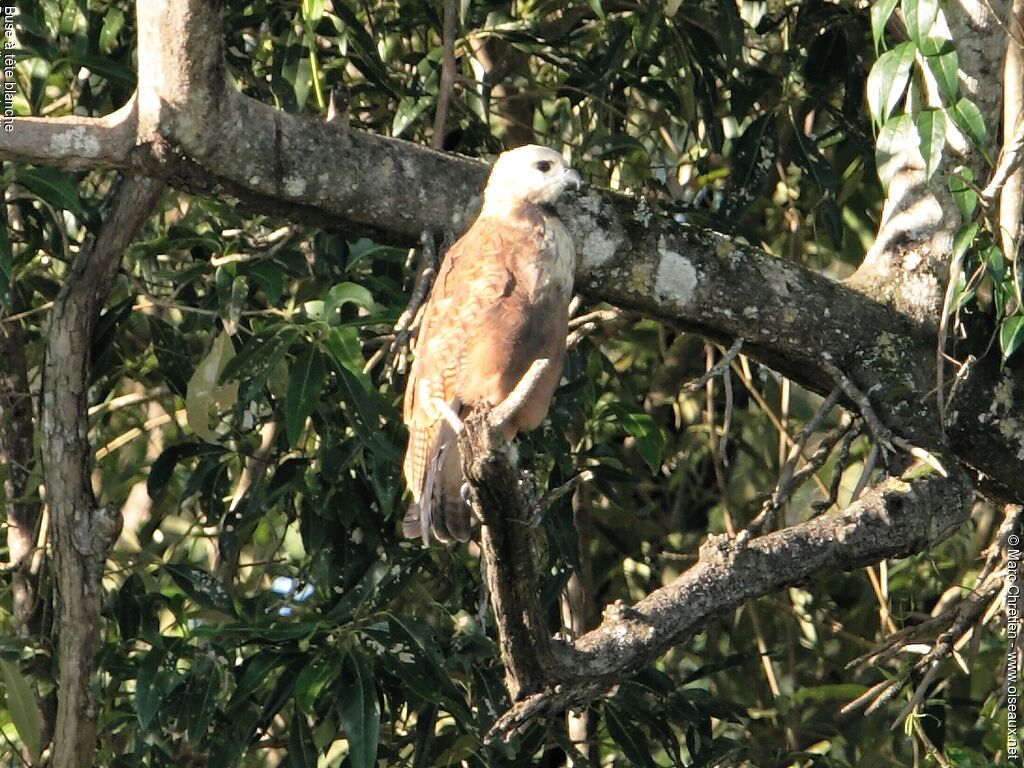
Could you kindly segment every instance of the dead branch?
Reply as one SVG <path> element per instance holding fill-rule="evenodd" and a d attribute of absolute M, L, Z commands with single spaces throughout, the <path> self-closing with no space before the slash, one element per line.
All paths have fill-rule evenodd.
<path fill-rule="evenodd" d="M 904 556 L 933 546 L 957 529 L 968 516 L 973 491 L 964 477 L 944 478 L 936 473 L 927 472 L 913 479 L 889 478 L 842 512 L 818 517 L 802 524 L 760 537 L 739 548 L 724 537 L 713 537 L 701 549 L 699 562 L 674 581 L 630 607 L 618 604 L 607 609 L 602 624 L 570 645 L 558 646 L 556 653 L 562 674 L 533 695 L 518 701 L 495 723 L 487 739 L 504 740 L 512 737 L 535 716 L 555 714 L 568 706 L 583 706 L 629 673 L 641 668 L 706 625 L 708 620 L 748 600 L 803 581 L 826 570 L 851 570 L 889 558 Z"/>

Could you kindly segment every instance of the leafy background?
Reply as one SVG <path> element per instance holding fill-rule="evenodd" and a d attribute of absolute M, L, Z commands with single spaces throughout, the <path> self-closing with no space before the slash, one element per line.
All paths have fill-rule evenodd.
<path fill-rule="evenodd" d="M 125 509 L 125 530 L 109 562 L 100 669 L 100 764 L 115 766 L 330 766 L 561 765 L 574 751 L 563 722 L 540 723 L 508 747 L 483 745 L 482 735 L 508 704 L 475 547 L 427 548 L 401 539 L 401 377 L 386 376 L 382 349 L 408 298 L 416 255 L 406 250 L 235 209 L 231 204 L 170 190 L 124 264 L 94 339 L 91 434 L 100 497 Z M 459 2 L 458 74 L 441 146 L 482 158 L 529 139 L 563 149 L 590 183 L 642 195 L 668 215 L 718 229 L 836 278 L 849 276 L 870 246 L 899 132 L 915 130 L 941 152 L 944 120 L 959 120 L 983 146 L 986 135 L 955 89 L 955 46 L 931 36 L 928 3 L 902 2 L 901 16 L 920 20 L 903 41 L 891 35 L 894 0 L 867 7 L 855 2 Z M 523 439 L 520 452 L 545 482 L 560 483 L 587 466 L 595 480 L 548 512 L 537 534 L 550 624 L 571 633 L 596 623 L 602 605 L 641 597 L 684 571 L 707 533 L 731 530 L 756 516 L 796 433 L 821 401 L 742 357 L 722 381 L 693 393 L 680 389 L 720 353 L 679 329 L 626 313 L 605 314 L 573 350 L 548 425 Z M 994 525 L 993 510 L 980 506 L 970 526 L 932 553 L 788 590 L 741 607 L 627 682 L 590 712 L 593 765 L 926 765 L 923 747 L 909 730 L 890 732 L 893 710 L 845 716 L 840 707 L 895 670 L 845 667 L 887 633 L 930 612 L 946 593 L 970 587 Z M 342 95 L 352 125 L 420 143 L 431 143 L 440 80 L 442 8 L 434 2 L 268 1 L 227 3 L 228 75 L 243 93 L 288 111 L 323 116 L 332 91 Z M 130 2 L 19 0 L 18 114 L 101 116 L 122 105 L 133 91 L 134 8 Z M 24 325 L 29 373 L 38 386 L 47 313 L 73 256 L 96 231 L 113 176 L 6 164 L 0 279 L 7 314 Z M 985 765 L 1002 740 L 998 709 L 1004 642 L 996 631 L 979 632 L 970 674 L 947 661 L 919 722 L 952 765 Z M 38 758 L 53 697 L 52 616 L 44 612 L 28 638 L 13 636 L 9 571 L 0 572 L 0 685 L 6 693 L 0 731 L 14 752 Z M 1015 282 L 981 226 L 960 237 L 965 276 L 953 308 L 1004 324 L 1004 353 L 1016 349 Z M 803 519 L 836 479 L 843 505 L 860 477 L 867 446 L 859 439 L 840 478 L 830 462 L 785 508 L 785 523 Z M 948 84 L 943 107 L 908 113 L 918 53 Z M 577 316 L 609 308 L 581 303 Z"/>

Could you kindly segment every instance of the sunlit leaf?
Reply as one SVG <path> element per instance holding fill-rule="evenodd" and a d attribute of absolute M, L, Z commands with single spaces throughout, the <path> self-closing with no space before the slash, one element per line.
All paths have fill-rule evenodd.
<path fill-rule="evenodd" d="M 895 174 L 907 165 L 909 159 L 917 156 L 919 138 L 912 115 L 903 114 L 890 119 L 883 125 L 876 143 L 876 163 L 879 177 L 884 188 L 887 189 Z"/>
<path fill-rule="evenodd" d="M 929 38 L 927 47 L 930 52 L 925 52 L 925 62 L 937 82 L 945 103 L 952 104 L 956 102 L 959 90 L 959 59 L 956 49 L 948 39 Z"/>
<path fill-rule="evenodd" d="M 325 8 L 325 0 L 302 0 L 301 8 L 303 19 L 310 28 L 314 28 L 323 16 Z"/>
<path fill-rule="evenodd" d="M 867 80 L 866 89 L 868 105 L 871 116 L 877 125 L 884 125 L 889 117 L 901 102 L 908 85 L 911 70 L 916 54 L 916 48 L 912 42 L 903 42 L 891 50 L 882 54 L 872 67 Z"/>
<path fill-rule="evenodd" d="M 1002 351 L 1002 359 L 1004 363 L 1014 354 L 1024 341 L 1024 316 L 1017 315 L 1008 318 L 1001 324 L 999 333 L 1000 347 Z"/>
<path fill-rule="evenodd" d="M 879 48 L 884 38 L 885 28 L 894 10 L 899 3 L 899 0 L 877 0 L 871 3 L 871 8 L 870 12 L 872 33 L 874 42 L 876 49 Z"/>
<path fill-rule="evenodd" d="M 652 473 L 657 474 L 660 470 L 666 442 L 665 435 L 661 428 L 650 415 L 642 413 L 624 413 L 622 422 L 625 429 L 636 441 L 637 449 Z"/>
<path fill-rule="evenodd" d="M 979 200 L 979 195 L 973 184 L 974 180 L 973 173 L 969 168 L 961 167 L 949 175 L 947 183 L 951 193 L 964 219 L 970 221 L 976 212 Z"/>
<path fill-rule="evenodd" d="M 347 303 L 352 303 L 365 308 L 372 308 L 374 304 L 373 296 L 365 287 L 349 282 L 342 282 L 331 287 L 324 301 L 324 317 L 329 322 L 333 322 L 343 306 Z"/>
<path fill-rule="evenodd" d="M 983 116 L 977 106 L 967 98 L 961 98 L 948 110 L 947 114 L 959 129 L 964 132 L 989 163 L 992 161 L 987 146 L 987 131 Z"/>
<path fill-rule="evenodd" d="M 901 0 L 903 16 L 910 39 L 920 48 L 923 41 L 931 33 L 940 9 L 939 0 Z"/>
<path fill-rule="evenodd" d="M 341 673 L 343 656 L 337 653 L 329 653 L 317 658 L 310 664 L 303 667 L 296 680 L 295 688 L 296 704 L 306 714 L 314 715 L 314 706 L 322 693 Z"/>
<path fill-rule="evenodd" d="M 915 115 L 915 122 L 918 134 L 920 151 L 925 163 L 926 179 L 930 179 L 941 163 L 946 143 L 946 125 L 943 113 L 939 110 L 924 110 Z"/>
<path fill-rule="evenodd" d="M 20 670 L 17 664 L 0 658 L 0 667 L 6 695 L 7 708 L 18 736 L 28 751 L 34 764 L 38 763 L 41 750 L 41 739 L 42 723 L 40 713 L 31 686 Z"/>
<path fill-rule="evenodd" d="M 99 46 L 100 50 L 107 54 L 111 53 L 117 43 L 119 35 L 125 24 L 125 17 L 123 9 L 118 8 L 112 8 L 105 14 L 103 25 L 100 31 L 99 40 Z"/>

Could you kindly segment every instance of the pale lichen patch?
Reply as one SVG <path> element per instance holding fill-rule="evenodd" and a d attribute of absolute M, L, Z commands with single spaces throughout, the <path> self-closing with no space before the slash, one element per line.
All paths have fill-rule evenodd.
<path fill-rule="evenodd" d="M 296 198 L 300 197 L 305 193 L 306 187 L 306 182 L 304 178 L 296 176 L 290 175 L 284 178 L 283 183 L 284 192 L 287 196 Z"/>
<path fill-rule="evenodd" d="M 49 144 L 49 153 L 55 155 L 76 155 L 84 157 L 98 157 L 101 151 L 101 146 L 99 141 L 89 130 L 82 126 L 75 126 L 54 134 L 51 138 Z"/>
<path fill-rule="evenodd" d="M 655 292 L 659 300 L 670 302 L 677 306 L 683 306 L 689 303 L 693 298 L 697 283 L 697 272 L 691 261 L 679 253 L 668 248 L 663 237 L 658 240 L 658 249 L 660 258 L 655 279 Z"/>
<path fill-rule="evenodd" d="M 599 268 L 612 259 L 625 239 L 619 226 L 603 227 L 600 222 L 601 203 L 599 199 L 591 197 L 582 197 L 577 201 L 576 216 L 563 216 L 563 220 L 572 235 L 582 258 L 582 267 L 586 270 Z"/>

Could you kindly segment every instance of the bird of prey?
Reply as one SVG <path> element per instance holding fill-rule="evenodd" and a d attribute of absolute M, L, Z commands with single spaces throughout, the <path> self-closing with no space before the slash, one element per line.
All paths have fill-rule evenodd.
<path fill-rule="evenodd" d="M 431 533 L 442 542 L 467 540 L 470 535 L 470 509 L 462 494 L 463 476 L 456 433 L 445 411 L 464 419 L 479 405 L 500 405 L 535 361 L 546 358 L 551 362 L 528 398 L 509 422 L 506 433 L 510 439 L 520 430 L 534 429 L 542 422 L 561 376 L 566 344 L 568 304 L 572 291 L 576 254 L 572 242 L 553 205 L 569 185 L 580 187 L 580 177 L 555 150 L 529 144 L 500 154 L 489 177 L 479 218 L 445 255 L 423 313 L 406 388 L 403 415 L 410 434 L 403 470 L 413 499 L 404 521 L 404 535 L 429 543 Z"/>

